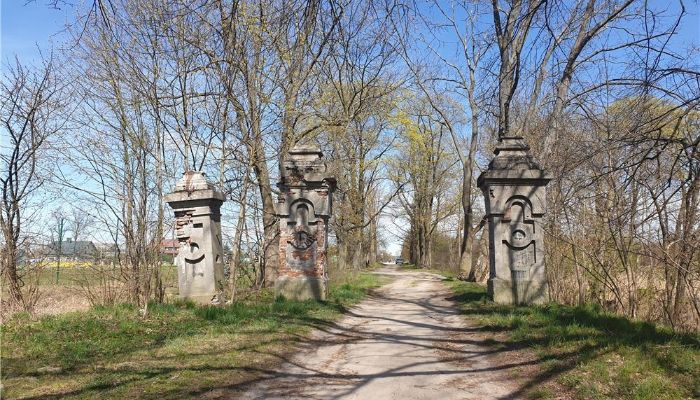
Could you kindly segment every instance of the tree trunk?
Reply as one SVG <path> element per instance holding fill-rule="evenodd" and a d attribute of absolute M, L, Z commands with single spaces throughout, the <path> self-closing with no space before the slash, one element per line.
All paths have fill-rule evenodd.
<path fill-rule="evenodd" d="M 279 242 L 278 219 L 275 212 L 269 173 L 263 150 L 262 139 L 258 134 L 253 139 L 253 146 L 252 163 L 253 169 L 257 178 L 257 182 L 262 202 L 263 242 L 263 252 L 264 258 L 261 272 L 263 285 L 268 286 L 272 285 L 277 276 L 277 272 L 279 256 Z"/>
<path fill-rule="evenodd" d="M 235 300 L 236 290 L 236 281 L 239 262 L 240 245 L 245 224 L 246 203 L 247 191 L 249 182 L 248 175 L 248 171 L 246 170 L 243 186 L 239 199 L 240 208 L 234 237 L 231 249 L 231 258 L 229 263 L 230 267 L 229 275 L 230 299 L 232 303 Z"/>

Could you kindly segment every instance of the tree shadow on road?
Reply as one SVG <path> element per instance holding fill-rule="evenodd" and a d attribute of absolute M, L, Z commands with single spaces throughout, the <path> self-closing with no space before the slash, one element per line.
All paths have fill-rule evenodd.
<path fill-rule="evenodd" d="M 593 308 L 577 308 L 552 305 L 537 307 L 513 307 L 496 305 L 487 301 L 485 290 L 477 285 L 454 283 L 453 292 L 446 290 L 426 296 L 418 293 L 414 296 L 392 295 L 390 291 L 374 291 L 360 307 L 334 306 L 348 317 L 342 323 L 316 317 L 305 304 L 285 304 L 274 316 L 269 329 L 248 329 L 228 312 L 214 309 L 200 312 L 204 319 L 224 330 L 230 325 L 241 340 L 235 351 L 237 355 L 229 360 L 220 348 L 213 347 L 189 351 L 184 354 L 155 354 L 149 363 L 124 365 L 113 378 L 93 381 L 73 391 L 64 391 L 52 397 L 110 397 L 135 384 L 139 387 L 159 385 L 157 390 L 138 394 L 145 399 L 226 398 L 297 398 L 307 395 L 309 390 L 322 384 L 333 388 L 333 394 L 323 398 L 339 398 L 354 394 L 376 380 L 404 377 L 439 376 L 471 382 L 463 388 L 465 393 L 475 389 L 472 385 L 487 381 L 517 382 L 516 389 L 498 398 L 520 398 L 572 391 L 610 397 L 628 398 L 636 392 L 635 382 L 617 373 L 620 383 L 605 393 L 585 392 L 587 385 L 574 377 L 581 374 L 596 384 L 595 370 L 602 364 L 609 368 L 630 369 L 625 373 L 643 382 L 649 381 L 640 370 L 653 364 L 655 376 L 673 383 L 659 386 L 671 395 L 692 395 L 700 347 L 697 336 L 676 334 L 652 325 L 605 314 Z M 322 365 L 306 362 L 305 358 L 322 348 L 339 348 L 359 342 L 385 345 L 397 350 L 395 357 L 414 356 L 417 350 L 440 355 L 376 371 L 333 371 Z M 289 329 L 284 335 L 277 335 L 282 324 L 314 328 L 314 335 Z M 637 369 L 629 368 L 626 360 L 620 361 L 620 354 L 630 358 L 629 362 L 640 362 L 636 352 L 641 352 L 647 360 Z M 195 376 L 202 380 L 200 384 L 185 386 L 167 383 Z M 463 315 L 467 317 L 467 325 L 451 324 L 448 320 Z M 368 323 L 389 325 L 398 329 L 387 330 L 368 328 Z M 176 338 L 144 344 L 155 349 Z M 77 370 L 59 372 L 57 376 L 79 373 L 90 368 L 82 366 Z M 53 398 L 44 394 L 33 398 Z M 399 305 L 410 306 L 398 312 Z M 131 351 L 143 351 L 138 346 Z"/>

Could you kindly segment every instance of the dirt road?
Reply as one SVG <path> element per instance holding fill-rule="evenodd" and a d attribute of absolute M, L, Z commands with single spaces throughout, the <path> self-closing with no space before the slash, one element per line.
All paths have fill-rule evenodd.
<path fill-rule="evenodd" d="M 485 344 L 478 330 L 465 325 L 464 317 L 459 315 L 456 305 L 448 298 L 452 295 L 437 275 L 418 272 L 399 272 L 389 267 L 378 272 L 394 277 L 394 281 L 380 289 L 378 293 L 351 310 L 339 323 L 316 333 L 313 340 L 290 360 L 276 370 L 267 372 L 259 381 L 234 397 L 246 399 L 286 399 L 290 398 L 333 399 L 498 399 L 517 398 L 521 384 L 518 367 L 528 363 L 504 362 L 504 356 Z"/>

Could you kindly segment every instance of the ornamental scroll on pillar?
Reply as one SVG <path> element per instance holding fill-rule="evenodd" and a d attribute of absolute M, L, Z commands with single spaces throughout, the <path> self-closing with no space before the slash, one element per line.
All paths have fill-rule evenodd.
<path fill-rule="evenodd" d="M 177 182 L 174 192 L 163 196 L 175 213 L 175 234 L 180 246 L 175 261 L 178 273 L 179 298 L 188 299 L 200 304 L 223 304 L 224 279 L 223 268 L 223 250 L 220 221 L 220 209 L 225 197 L 212 184 L 208 183 L 203 172 L 189 171 Z"/>
<path fill-rule="evenodd" d="M 534 160 L 529 152 L 529 148 L 521 137 L 504 137 L 499 142 L 494 151 L 495 156 L 490 163 L 488 169 L 479 176 L 477 183 L 484 195 L 487 221 L 489 225 L 489 269 L 488 292 L 493 302 L 505 304 L 540 304 L 549 301 L 549 297 L 544 260 L 544 237 L 541 225 L 546 209 L 546 186 L 552 178 Z"/>
<path fill-rule="evenodd" d="M 328 176 L 326 164 L 322 160 L 323 153 L 317 148 L 298 145 L 290 150 L 283 164 L 281 180 L 277 185 L 280 191 L 276 207 L 280 230 L 279 253 L 279 266 L 277 278 L 275 282 L 275 294 L 289 299 L 300 300 L 310 299 L 325 300 L 327 295 L 327 254 L 328 222 L 331 216 L 332 206 L 332 195 L 336 185 L 335 178 Z"/>

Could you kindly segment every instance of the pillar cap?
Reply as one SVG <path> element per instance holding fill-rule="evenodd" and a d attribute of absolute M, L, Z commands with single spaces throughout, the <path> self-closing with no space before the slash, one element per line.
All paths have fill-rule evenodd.
<path fill-rule="evenodd" d="M 495 157 L 491 160 L 488 170 L 515 170 L 519 171 L 528 170 L 543 170 L 530 154 L 530 147 L 527 145 L 522 137 L 504 137 L 500 139 L 498 144 L 494 150 Z"/>
<path fill-rule="evenodd" d="M 322 158 L 323 154 L 319 147 L 310 145 L 296 145 L 289 150 L 288 153 L 293 156 L 298 155 L 316 155 L 320 158 Z"/>
<path fill-rule="evenodd" d="M 165 201 L 169 203 L 179 202 L 191 200 L 201 200 L 208 199 L 224 201 L 225 197 L 221 192 L 216 189 L 215 185 L 207 180 L 204 172 L 198 171 L 186 171 L 180 180 L 176 183 L 174 191 L 164 196 Z"/>
<path fill-rule="evenodd" d="M 477 180 L 477 185 L 480 187 L 490 184 L 510 184 L 519 185 L 523 184 L 537 186 L 546 186 L 552 178 L 551 174 L 545 171 L 534 159 L 530 153 L 530 148 L 522 137 L 514 136 L 510 136 L 500 138 L 497 145 L 494 150 L 495 157 L 490 162 L 487 170 L 481 173 Z"/>
<path fill-rule="evenodd" d="M 298 145 L 289 150 L 283 162 L 280 180 L 277 185 L 282 191 L 290 187 L 328 187 L 331 191 L 335 189 L 336 181 L 334 177 L 329 175 L 327 166 L 323 159 L 323 153 L 317 146 L 306 146 Z"/>

